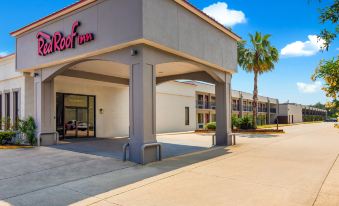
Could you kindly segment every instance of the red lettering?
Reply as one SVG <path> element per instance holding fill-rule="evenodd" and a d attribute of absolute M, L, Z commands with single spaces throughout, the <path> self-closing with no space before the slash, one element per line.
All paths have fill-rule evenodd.
<path fill-rule="evenodd" d="M 43 53 L 43 49 L 45 42 L 46 41 L 42 38 L 39 38 L 38 41 L 38 55 L 43 56 L 44 54 Z"/>
<path fill-rule="evenodd" d="M 86 33 L 86 42 L 88 42 L 93 40 L 93 34 L 92 33 L 88 33 L 87 35 Z"/>
<path fill-rule="evenodd" d="M 60 42 L 59 46 L 62 52 L 65 48 L 65 45 L 66 41 L 64 37 L 62 37 Z"/>
<path fill-rule="evenodd" d="M 56 51 L 62 51 L 66 49 L 75 48 L 76 41 L 79 45 L 81 45 L 87 42 L 94 40 L 94 36 L 92 33 L 88 33 L 81 35 L 78 34 L 76 30 L 79 25 L 80 27 L 80 23 L 81 22 L 77 21 L 73 23 L 71 33 L 67 37 L 65 36 L 60 32 L 55 32 L 53 36 L 53 37 L 43 32 L 38 32 L 36 36 L 38 40 L 38 55 L 43 56 L 50 54 Z"/>
<path fill-rule="evenodd" d="M 62 34 L 59 32 L 55 32 L 53 38 L 52 37 L 54 44 L 53 42 L 54 46 L 54 51 L 61 51 L 59 46 L 61 38 L 62 38 Z"/>
<path fill-rule="evenodd" d="M 72 36 L 68 36 L 66 39 L 66 48 L 72 48 L 72 44 L 73 40 L 72 42 Z"/>

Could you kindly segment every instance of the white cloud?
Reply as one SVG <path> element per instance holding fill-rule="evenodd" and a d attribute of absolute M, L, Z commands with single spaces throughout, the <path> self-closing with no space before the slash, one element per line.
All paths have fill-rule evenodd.
<path fill-rule="evenodd" d="M 339 51 L 339 48 L 336 48 L 337 51 Z"/>
<path fill-rule="evenodd" d="M 0 57 L 7 56 L 9 53 L 5 51 L 1 52 L 0 53 Z"/>
<path fill-rule="evenodd" d="M 320 89 L 322 85 L 323 84 L 319 81 L 316 81 L 316 82 L 308 84 L 307 83 L 299 82 L 297 84 L 298 90 L 303 93 L 314 93 L 320 90 Z"/>
<path fill-rule="evenodd" d="M 317 35 L 308 35 L 308 39 L 310 40 L 306 41 L 302 42 L 303 41 L 297 41 L 286 45 L 281 51 L 281 55 L 284 56 L 294 57 L 301 56 L 310 56 L 314 55 L 321 50 L 322 46 L 323 46 L 325 41 L 322 39 L 318 39 Z"/>
<path fill-rule="evenodd" d="M 234 10 L 230 9 L 228 9 L 228 5 L 224 2 L 220 2 L 213 4 L 203 9 L 202 11 L 208 15 L 213 18 L 217 21 L 225 26 L 231 27 L 237 24 L 243 23 L 247 23 L 246 22 L 245 14 L 241 11 Z"/>

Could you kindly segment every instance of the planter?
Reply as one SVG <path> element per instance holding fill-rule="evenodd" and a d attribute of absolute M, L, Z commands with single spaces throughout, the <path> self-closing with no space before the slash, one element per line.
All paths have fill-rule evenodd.
<path fill-rule="evenodd" d="M 198 129 L 200 130 L 195 130 L 196 133 L 215 133 L 215 130 L 209 129 Z"/>

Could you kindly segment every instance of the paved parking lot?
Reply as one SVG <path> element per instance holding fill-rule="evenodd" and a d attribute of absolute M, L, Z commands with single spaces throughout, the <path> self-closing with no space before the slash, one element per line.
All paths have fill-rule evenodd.
<path fill-rule="evenodd" d="M 61 145 L 54 147 L 45 147 L 30 149 L 6 150 L 0 151 L 0 205 L 152 205 L 284 205 L 339 205 L 339 164 L 337 160 L 339 152 L 339 132 L 330 122 L 321 124 L 299 125 L 285 128 L 287 133 L 282 135 L 241 135 L 238 139 L 238 145 L 225 148 L 219 147 L 208 149 L 211 140 L 210 136 L 191 134 L 169 135 L 161 135 L 158 139 L 169 146 L 166 160 L 144 166 L 137 165 L 130 162 L 122 162 L 107 143 L 112 140 L 103 140 L 95 141 L 97 149 L 89 147 L 95 142 L 87 141 Z M 82 149 L 75 147 L 76 144 L 82 144 Z M 181 149 L 176 153 L 174 145 Z M 176 154 L 185 154 L 178 157 Z"/>
<path fill-rule="evenodd" d="M 122 145 L 128 140 L 124 138 L 99 139 L 79 139 L 63 141 L 60 145 L 30 149 L 4 150 L 0 150 L 0 200 L 4 200 L 0 204 L 23 205 L 67 205 L 118 187 L 166 172 L 172 168 L 143 167 L 130 162 L 122 162 Z M 210 135 L 194 135 L 190 134 L 177 134 L 159 135 L 158 141 L 162 142 L 164 154 L 164 158 L 205 150 L 211 146 L 211 139 Z"/>

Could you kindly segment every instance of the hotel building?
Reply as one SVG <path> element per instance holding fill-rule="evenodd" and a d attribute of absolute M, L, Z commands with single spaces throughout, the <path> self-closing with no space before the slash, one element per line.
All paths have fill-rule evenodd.
<path fill-rule="evenodd" d="M 303 122 L 316 121 L 322 121 L 326 119 L 327 117 L 327 111 L 325 110 L 299 104 L 293 103 L 284 103 L 279 105 L 280 110 L 279 111 L 279 115 L 278 120 L 279 118 L 279 123 L 290 124 Z"/>
<path fill-rule="evenodd" d="M 14 80 L 21 82 L 21 86 L 15 85 L 10 89 L 3 89 L 4 115 L 13 117 L 12 122 L 18 114 L 25 116 L 32 114 L 37 124 L 38 144 L 51 144 L 55 138 L 53 132 L 62 130 L 62 135 L 85 136 L 109 136 L 128 133 L 130 138 L 129 143 L 129 156 L 131 161 L 139 163 L 151 162 L 157 159 L 157 147 L 156 132 L 164 131 L 161 121 L 157 122 L 160 115 L 164 120 L 172 117 L 167 110 L 160 110 L 161 103 L 156 94 L 163 89 L 164 99 L 168 98 L 166 92 L 172 92 L 165 85 L 173 80 L 184 79 L 207 82 L 215 85 L 216 103 L 216 121 L 218 125 L 216 140 L 216 145 L 231 145 L 231 79 L 233 74 L 237 72 L 237 43 L 241 38 L 184 0 L 82 0 L 11 33 L 16 40 L 15 56 L 2 59 L 9 62 L 8 58 L 15 58 L 15 72 L 11 71 Z M 194 99 L 193 105 L 185 104 L 183 115 L 188 114 L 191 118 L 189 124 L 182 126 L 190 130 L 195 129 Z M 175 99 L 166 99 L 166 105 L 178 106 Z M 174 82 L 171 88 L 177 90 L 177 98 L 183 95 Z M 16 101 L 23 102 L 21 106 L 8 107 Z M 4 79 L 2 84 L 12 84 Z M 20 88 L 19 92 L 13 88 Z"/>
<path fill-rule="evenodd" d="M 209 121 L 215 121 L 218 125 L 216 131 L 216 145 L 231 145 L 231 114 L 243 116 L 251 112 L 251 94 L 231 90 L 231 76 L 237 72 L 237 43 L 241 38 L 184 0 L 82 0 L 11 33 L 16 41 L 16 54 L 0 59 L 1 118 L 6 120 L 2 127 L 16 124 L 16 119 L 33 116 L 37 125 L 38 145 L 47 145 L 56 143 L 55 133 L 59 133 L 61 138 L 74 137 L 102 137 L 129 136 L 129 156 L 131 161 L 139 163 L 153 162 L 158 158 L 156 133 L 183 131 L 191 131 L 201 127 Z M 265 122 L 274 122 L 278 109 L 278 100 L 260 96 L 259 113 L 265 118 Z"/>

